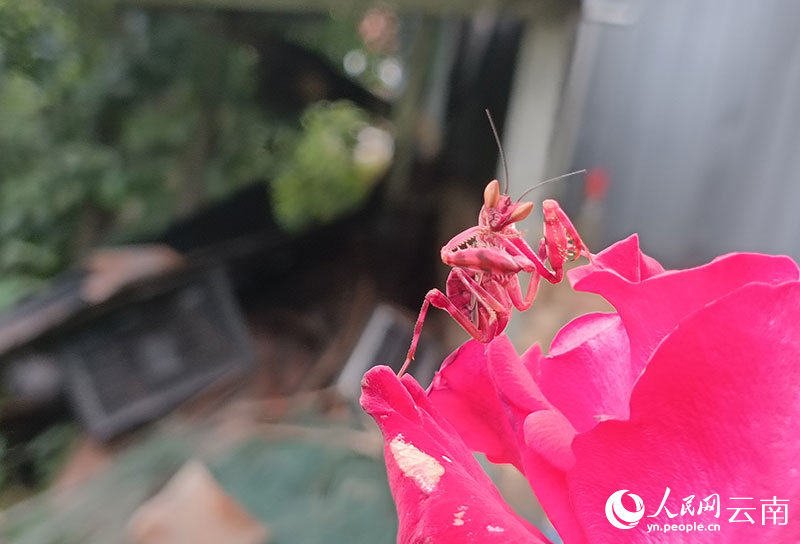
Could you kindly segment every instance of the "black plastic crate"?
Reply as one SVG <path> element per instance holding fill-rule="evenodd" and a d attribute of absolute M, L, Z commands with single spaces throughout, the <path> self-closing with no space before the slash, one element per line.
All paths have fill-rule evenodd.
<path fill-rule="evenodd" d="M 86 320 L 68 334 L 61 337 L 57 351 L 65 365 L 66 383 L 69 397 L 78 415 L 91 435 L 105 441 L 141 423 L 154 419 L 223 376 L 245 370 L 252 365 L 253 354 L 242 318 L 233 299 L 228 281 L 222 269 L 191 272 L 112 308 Z"/>

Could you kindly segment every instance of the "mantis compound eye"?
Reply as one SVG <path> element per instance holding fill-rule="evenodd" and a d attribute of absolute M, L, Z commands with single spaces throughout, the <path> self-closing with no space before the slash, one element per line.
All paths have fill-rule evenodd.
<path fill-rule="evenodd" d="M 484 203 L 487 208 L 494 208 L 498 205 L 500 198 L 500 192 L 499 183 L 497 180 L 493 180 L 488 183 L 484 191 Z"/>
<path fill-rule="evenodd" d="M 526 218 L 531 212 L 533 208 L 533 202 L 523 202 L 525 203 L 518 204 L 514 210 L 510 215 L 510 222 L 512 223 L 520 221 Z"/>

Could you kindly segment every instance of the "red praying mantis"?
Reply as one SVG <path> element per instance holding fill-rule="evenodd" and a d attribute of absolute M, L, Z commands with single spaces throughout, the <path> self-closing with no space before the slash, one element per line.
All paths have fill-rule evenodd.
<path fill-rule="evenodd" d="M 452 268 L 446 281 L 446 293 L 434 288 L 427 293 L 416 322 L 410 347 L 405 361 L 397 376 L 404 374 L 414 357 L 424 321 L 430 305 L 444 310 L 477 341 L 488 343 L 504 331 L 512 312 L 512 305 L 520 311 L 528 310 L 535 298 L 541 276 L 554 285 L 562 280 L 564 263 L 584 255 L 591 259 L 591 254 L 568 217 L 555 200 L 543 200 L 544 234 L 535 253 L 514 224 L 528 216 L 533 209 L 533 202 L 519 202 L 530 190 L 584 171 L 572 172 L 540 183 L 525 193 L 514 203 L 508 195 L 508 176 L 506 163 L 495 126 L 487 109 L 491 127 L 497 141 L 505 176 L 505 186 L 502 194 L 497 180 L 490 181 L 484 191 L 484 203 L 479 213 L 477 226 L 471 227 L 452 238 L 441 250 L 441 260 Z M 517 275 L 523 272 L 531 274 L 524 297 Z M 548 260 L 552 270 L 545 265 Z"/>

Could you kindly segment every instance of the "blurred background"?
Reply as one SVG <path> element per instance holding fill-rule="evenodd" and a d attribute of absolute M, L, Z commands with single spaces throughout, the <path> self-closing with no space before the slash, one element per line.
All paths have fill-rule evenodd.
<path fill-rule="evenodd" d="M 698 265 L 724 252 L 755 251 L 800 256 L 800 217 L 791 206 L 800 200 L 800 36 L 800 4 L 782 1 L 531 0 L 0 0 L 0 541 L 14 543 L 239 543 L 394 542 L 397 521 L 385 477 L 380 437 L 357 406 L 360 377 L 372 364 L 402 364 L 418 309 L 428 288 L 443 287 L 448 270 L 439 260 L 439 247 L 476 221 L 486 182 L 504 174 L 484 109 L 490 109 L 508 160 L 510 195 L 518 196 L 541 180 L 581 168 L 588 172 L 528 194 L 537 210 L 521 224 L 534 248 L 541 233 L 540 200 L 557 197 L 593 253 L 637 231 L 645 251 L 672 268 Z M 543 284 L 533 309 L 515 317 L 507 331 L 520 352 L 536 341 L 546 349 L 558 328 L 577 314 L 609 308 L 601 299 Z M 425 386 L 446 354 L 468 337 L 443 311 L 431 310 L 412 372 Z M 554 537 L 520 475 L 503 467 L 486 467 L 514 507 Z"/>

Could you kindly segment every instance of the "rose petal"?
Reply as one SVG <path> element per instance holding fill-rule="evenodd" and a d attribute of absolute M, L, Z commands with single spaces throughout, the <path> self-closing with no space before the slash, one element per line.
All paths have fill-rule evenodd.
<path fill-rule="evenodd" d="M 645 258 L 638 249 L 638 238 L 631 237 L 610 247 L 596 256 L 593 264 L 571 270 L 569 276 L 575 289 L 600 294 L 614 306 L 621 317 L 630 340 L 631 367 L 634 372 L 641 370 L 652 352 L 664 336 L 673 330 L 681 319 L 709 303 L 749 283 L 758 282 L 777 284 L 798 279 L 800 275 L 797 264 L 788 257 L 741 253 L 722 256 L 705 265 L 687 270 L 669 271 L 647 277 Z M 636 280 L 637 271 L 642 280 Z"/>
<path fill-rule="evenodd" d="M 568 277 L 572 285 L 595 270 L 604 269 L 612 270 L 625 279 L 632 282 L 638 282 L 664 272 L 663 266 L 654 259 L 641 252 L 639 244 L 638 234 L 633 234 L 627 238 L 612 245 L 594 256 L 590 265 L 578 267 L 568 271 Z"/>
<path fill-rule="evenodd" d="M 534 343 L 529 349 L 524 352 L 520 359 L 523 365 L 528 371 L 536 383 L 538 383 L 540 377 L 541 371 L 540 365 L 542 357 L 542 350 L 538 343 Z"/>
<path fill-rule="evenodd" d="M 541 375 L 538 382 L 547 400 L 562 413 L 580 433 L 595 426 L 599 420 L 611 418 L 626 419 L 629 414 L 630 391 L 640 372 L 639 368 L 632 368 L 627 334 L 620 318 L 615 314 L 594 313 L 578 317 L 561 329 L 552 342 L 549 354 L 540 361 Z"/>
<path fill-rule="evenodd" d="M 367 372 L 362 381 L 361 405 L 377 422 L 384 436 L 385 456 L 389 482 L 397 507 L 400 524 L 396 542 L 404 544 L 448 544 L 493 542 L 534 544 L 548 542 L 539 531 L 511 510 L 453 428 L 435 411 L 425 397 L 425 393 L 413 378 L 407 374 L 400 382 L 389 367 L 379 366 Z"/>
<path fill-rule="evenodd" d="M 530 372 L 523 364 L 510 341 L 505 335 L 500 335 L 486 346 L 486 360 L 491 379 L 500 397 L 505 411 L 512 410 L 517 416 L 510 418 L 513 429 L 520 430 L 523 419 L 532 412 L 551 408 Z"/>
<path fill-rule="evenodd" d="M 547 502 L 542 502 L 543 509 L 564 541 L 573 544 L 584 543 L 584 536 L 575 516 L 568 494 L 565 470 L 574 464 L 574 456 L 571 450 L 571 444 L 576 432 L 568 420 L 548 403 L 527 368 L 517 356 L 506 337 L 488 346 L 486 351 L 489 373 L 510 424 L 517 433 L 517 440 L 522 454 L 522 470 L 537 497 L 547 497 Z M 534 359 L 539 349 L 526 353 L 529 361 Z"/>
<path fill-rule="evenodd" d="M 573 465 L 574 458 L 570 447 L 575 431 L 571 424 L 546 401 L 530 373 L 517 355 L 508 338 L 502 335 L 487 344 L 470 341 L 446 360 L 428 392 L 430 402 L 450 421 L 471 449 L 485 453 L 493 462 L 511 462 L 525 474 L 537 495 L 549 497 L 545 511 L 549 518 L 557 520 L 556 529 L 562 537 L 570 536 L 569 542 L 579 544 L 583 538 L 571 508 L 567 491 L 565 469 Z M 537 347 L 526 354 L 527 359 L 534 364 L 540 352 Z"/>
<path fill-rule="evenodd" d="M 659 346 L 632 392 L 630 421 L 607 421 L 575 439 L 573 446 L 577 462 L 568 475 L 570 493 L 580 521 L 591 542 L 654 542 L 654 535 L 646 532 L 647 523 L 720 523 L 722 532 L 674 533 L 668 542 L 736 542 L 783 543 L 800 541 L 800 524 L 794 523 L 779 527 L 761 525 L 761 501 L 776 498 L 794 504 L 800 499 L 800 396 L 797 388 L 800 378 L 800 283 L 794 282 L 781 285 L 750 284 L 688 316 Z M 696 504 L 714 492 L 722 499 L 720 519 L 707 512 L 695 517 L 687 515 L 670 519 L 664 512 L 648 521 L 647 516 L 632 530 L 618 530 L 605 519 L 604 510 L 607 497 L 619 490 L 629 490 L 643 498 L 646 515 L 655 514 L 668 486 L 671 491 L 666 507 L 673 513 L 679 513 L 681 499 L 694 494 Z M 729 522 L 731 506 L 755 506 L 754 524 Z M 734 497 L 753 498 L 748 501 L 732 501 Z"/>
<path fill-rule="evenodd" d="M 578 522 L 569 493 L 566 468 L 574 465 L 574 455 L 570 449 L 575 433 L 565 418 L 554 409 L 535 412 L 526 417 L 524 426 L 526 447 L 522 450 L 524 473 L 548 518 L 564 542 L 571 544 L 583 544 L 587 542 L 581 526 Z"/>
<path fill-rule="evenodd" d="M 430 401 L 453 425 L 471 449 L 485 454 L 490 461 L 497 463 L 510 463 L 523 471 L 520 449 L 524 441 L 522 430 L 523 422 L 530 412 L 551 408 L 528 371 L 521 363 L 511 343 L 505 335 L 499 335 L 492 342 L 485 344 L 472 340 L 465 344 L 448 357 L 435 377 L 428 391 Z"/>
<path fill-rule="evenodd" d="M 517 433 L 513 430 L 490 377 L 486 351 L 487 345 L 471 339 L 455 351 L 444 361 L 439 372 L 435 376 L 428 391 L 429 400 L 435 407 L 458 431 L 461 437 L 470 449 L 484 453 L 490 461 L 497 463 L 510 463 L 521 469 L 522 465 L 517 437 Z"/>

